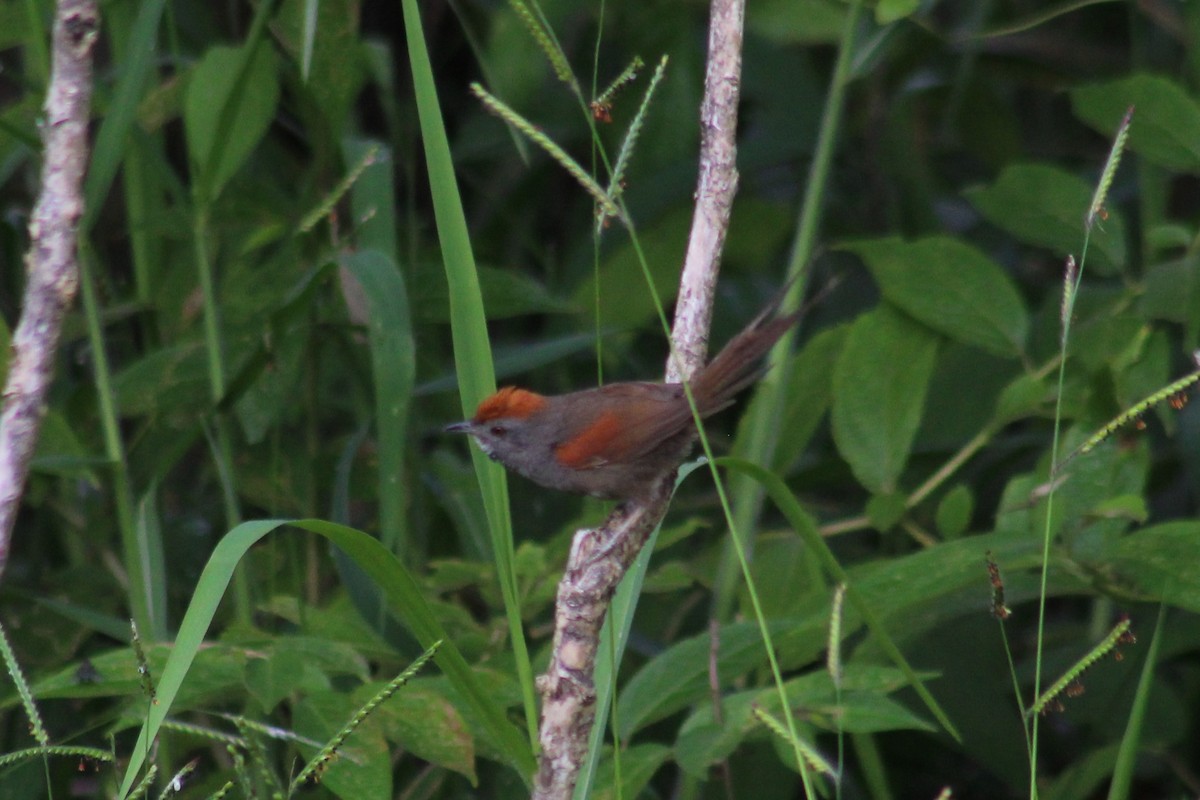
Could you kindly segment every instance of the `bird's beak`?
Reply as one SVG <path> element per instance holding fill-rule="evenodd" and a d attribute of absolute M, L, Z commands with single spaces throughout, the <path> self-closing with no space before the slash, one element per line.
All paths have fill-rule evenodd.
<path fill-rule="evenodd" d="M 443 430 L 444 433 L 470 433 L 473 424 L 469 421 L 463 421 L 447 425 Z"/>

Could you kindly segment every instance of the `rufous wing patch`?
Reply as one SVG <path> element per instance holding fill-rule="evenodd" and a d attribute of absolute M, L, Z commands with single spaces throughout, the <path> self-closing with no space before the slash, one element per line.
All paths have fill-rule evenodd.
<path fill-rule="evenodd" d="M 533 392 L 513 386 L 509 386 L 501 389 L 480 403 L 473 419 L 474 423 L 482 423 L 501 418 L 527 418 L 543 408 L 546 402 L 544 397 Z"/>
<path fill-rule="evenodd" d="M 615 444 L 622 427 L 618 416 L 609 410 L 601 414 L 591 423 L 571 438 L 558 444 L 555 448 L 555 458 L 561 465 L 574 469 L 587 469 L 600 466 L 613 460 L 619 456 Z"/>

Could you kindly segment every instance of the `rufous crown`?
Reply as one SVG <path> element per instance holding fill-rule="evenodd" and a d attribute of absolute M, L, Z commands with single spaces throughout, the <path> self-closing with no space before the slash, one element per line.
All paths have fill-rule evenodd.
<path fill-rule="evenodd" d="M 525 418 L 542 409 L 546 402 L 544 397 L 536 393 L 513 386 L 509 386 L 501 389 L 480 403 L 473 419 L 474 423 L 482 423 L 501 418 Z"/>

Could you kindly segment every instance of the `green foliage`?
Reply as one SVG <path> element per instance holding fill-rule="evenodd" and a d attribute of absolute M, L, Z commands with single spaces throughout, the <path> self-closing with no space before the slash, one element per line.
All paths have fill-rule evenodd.
<path fill-rule="evenodd" d="M 394 5 L 298 0 L 225 8 L 190 1 L 104 4 L 105 58 L 97 72 L 96 131 L 83 223 L 84 302 L 69 318 L 41 439 L 0 592 L 7 635 L 0 796 L 68 796 L 78 779 L 93 796 L 159 796 L 168 780 L 190 770 L 180 797 L 285 793 L 303 764 L 344 733 L 312 796 L 527 797 L 537 673 L 548 654 L 556 584 L 575 530 L 599 521 L 606 507 L 511 482 L 478 451 L 436 435 L 504 381 L 559 393 L 605 380 L 656 379 L 667 354 L 642 265 L 662 298 L 673 297 L 691 221 L 707 11 L 702 4 L 525 2 L 439 8 L 406 0 L 400 29 Z M 1037 738 L 1040 797 L 1194 795 L 1181 765 L 1200 761 L 1200 689 L 1191 666 L 1200 650 L 1200 411 L 1192 353 L 1200 344 L 1200 232 L 1192 196 L 1200 149 L 1200 7 L 1065 3 L 1024 15 L 1021 4 L 875 3 L 851 30 L 852 50 L 834 54 L 854 17 L 845 2 L 772 0 L 748 6 L 738 157 L 740 180 L 713 320 L 713 351 L 775 294 L 792 260 L 809 270 L 794 286 L 821 295 L 767 377 L 779 394 L 748 395 L 708 427 L 716 455 L 753 453 L 756 465 L 718 458 L 739 480 L 733 510 L 783 680 L 782 699 L 705 469 L 685 468 L 672 513 L 617 595 L 603 644 L 587 797 L 650 797 L 797 796 L 796 752 L 804 752 L 813 784 L 834 791 L 824 768 L 845 752 L 842 794 L 1033 796 L 1021 712 L 1034 706 L 1035 643 L 1041 646 L 1040 687 L 1071 674 L 1087 691 L 1056 684 Z M 37 5 L 0 4 L 9 89 L 0 112 L 0 188 L 10 212 L 0 224 L 0 346 L 16 324 L 47 52 Z M 833 584 L 845 584 L 838 688 L 826 669 Z M 1124 613 L 1139 643 L 1117 645 L 1124 659 L 1092 657 Z M 404 670 L 439 639 L 433 661 L 379 705 Z M 1048 613 L 1039 642 L 1037 605 L 1046 531 Z M 1104 166 L 1130 106 L 1134 107 L 1120 168 Z M 996 628 L 988 552 L 1011 617 Z M 137 622 L 153 702 L 126 631 Z M 1053 454 L 1055 406 L 1063 429 Z"/>

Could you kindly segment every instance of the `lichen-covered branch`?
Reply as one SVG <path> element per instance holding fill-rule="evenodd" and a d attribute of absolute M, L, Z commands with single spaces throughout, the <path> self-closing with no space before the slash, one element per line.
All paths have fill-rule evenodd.
<path fill-rule="evenodd" d="M 51 379 L 64 313 L 74 299 L 78 285 L 77 228 L 83 213 L 82 181 L 88 158 L 88 125 L 92 84 L 93 52 L 98 33 L 99 17 L 95 0 L 60 0 L 57 6 L 52 41 L 52 73 L 44 109 L 42 128 L 44 147 L 41 189 L 29 226 L 31 246 L 26 258 L 26 285 L 20 321 L 13 336 L 11 357 L 0 413 L 0 575 L 7 564 L 13 530 L 45 408 L 45 399 Z"/>
<path fill-rule="evenodd" d="M 600 631 L 614 591 L 651 533 L 666 513 L 674 480 L 674 473 L 665 476 L 646 500 L 621 504 L 599 528 L 577 532 L 557 596 L 553 652 L 547 672 L 537 682 L 543 701 L 540 734 L 541 751 L 533 796 L 537 800 L 570 800 L 585 758 L 595 714 L 594 670 Z M 744 0 L 713 0 L 711 7 L 708 66 L 701 115 L 701 153 L 695 213 L 682 278 L 673 331 L 674 352 L 680 357 L 668 362 L 667 381 L 679 381 L 704 363 L 718 266 L 737 184 L 736 137 L 744 11 Z"/>

